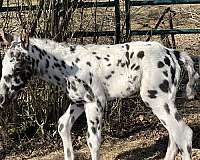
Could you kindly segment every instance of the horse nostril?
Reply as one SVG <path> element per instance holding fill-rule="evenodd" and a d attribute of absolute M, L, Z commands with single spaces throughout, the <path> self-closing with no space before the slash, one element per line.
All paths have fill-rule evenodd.
<path fill-rule="evenodd" d="M 2 95 L 0 95 L 0 104 L 1 104 L 5 101 L 5 97 Z"/>

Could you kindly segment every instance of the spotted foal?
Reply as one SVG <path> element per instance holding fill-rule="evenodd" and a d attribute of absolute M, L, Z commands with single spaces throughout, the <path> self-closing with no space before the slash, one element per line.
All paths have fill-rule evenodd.
<path fill-rule="evenodd" d="M 86 115 L 88 128 L 87 137 L 87 141 L 91 154 L 92 160 L 96 160 L 100 159 L 100 155 L 99 150 L 101 141 L 102 116 L 107 102 L 115 98 L 122 98 L 130 96 L 138 91 L 147 106 L 151 108 L 153 112 L 159 119 L 169 133 L 169 143 L 166 154 L 165 160 L 174 160 L 179 149 L 183 160 L 191 160 L 192 146 L 192 130 L 188 127 L 179 114 L 174 103 L 181 69 L 180 64 L 182 64 L 188 72 L 189 77 L 189 81 L 187 85 L 187 96 L 192 99 L 193 95 L 192 88 L 194 81 L 198 76 L 193 67 L 193 63 L 191 59 L 186 53 L 167 48 L 157 42 L 132 42 L 123 44 L 109 45 L 74 45 L 60 44 L 50 40 L 32 38 L 31 40 L 26 33 L 22 32 L 20 37 L 15 39 L 11 44 L 3 59 L 3 63 L 2 76 L 0 84 L 0 102 L 2 106 L 8 103 L 10 99 L 15 98 L 20 89 L 22 89 L 30 77 L 35 76 L 59 86 L 65 91 L 73 102 L 64 114 L 59 120 L 58 130 L 63 142 L 64 150 L 64 156 L 66 160 L 73 160 L 74 157 L 70 132 L 73 125 L 77 118 L 85 111 Z"/>

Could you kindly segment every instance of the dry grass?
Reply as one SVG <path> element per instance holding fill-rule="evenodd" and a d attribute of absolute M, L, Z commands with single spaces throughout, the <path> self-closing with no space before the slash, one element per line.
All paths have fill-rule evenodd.
<path fill-rule="evenodd" d="M 117 138 L 105 135 L 104 137 L 104 141 L 101 147 L 101 156 L 102 160 L 140 160 L 161 159 L 164 155 L 167 145 L 167 131 L 158 123 L 160 125 L 155 125 L 155 123 L 149 122 L 151 125 L 146 128 L 145 123 L 140 123 L 142 129 L 124 138 Z M 197 160 L 200 159 L 200 122 L 200 116 L 199 101 L 197 100 L 185 104 L 181 111 L 183 113 L 185 121 L 193 128 L 194 132 L 193 160 Z M 162 12 L 167 6 L 148 7 L 143 8 L 141 7 L 132 7 L 131 15 L 132 19 L 131 24 L 132 29 L 144 29 L 146 25 L 148 28 L 153 28 L 155 24 Z M 200 5 L 172 5 L 172 9 L 178 12 L 174 19 L 174 27 L 183 28 L 200 28 L 199 16 L 200 14 Z M 5 157 L 6 160 L 20 160 L 24 159 L 35 160 L 59 160 L 63 159 L 63 154 L 62 150 L 53 151 L 47 146 L 47 150 L 35 150 L 30 154 L 22 153 L 12 156 L 10 154 Z M 200 34 L 193 34 L 191 35 L 175 35 L 177 48 L 187 51 L 192 54 L 200 55 Z M 74 14 L 74 20 L 70 27 L 74 30 L 79 29 L 81 24 L 84 24 L 83 29 L 94 30 L 95 27 L 93 14 L 95 10 L 93 9 L 89 9 L 84 12 L 84 19 L 80 23 L 80 10 Z M 103 30 L 113 30 L 114 26 L 114 16 L 112 10 L 97 10 L 98 14 L 98 19 L 99 27 L 104 19 L 108 21 L 102 29 Z M 80 149 L 76 149 L 76 155 L 78 160 L 89 159 L 90 154 L 84 140 Z M 68 42 L 83 43 L 85 44 L 92 43 L 93 38 L 82 38 L 84 39 L 79 38 L 75 39 L 69 39 Z M 113 43 L 113 39 L 110 37 L 99 38 L 98 43 Z M 133 36 L 131 40 L 146 40 L 147 36 Z M 161 41 L 159 36 L 153 36 L 151 40 Z M 167 27 L 168 19 L 165 19 L 165 25 L 167 26 L 162 25 L 162 27 Z M 112 128 L 118 130 L 117 125 L 113 125 Z M 12 23 L 18 24 L 15 19 L 9 21 L 15 21 Z M 122 14 L 122 26 L 124 22 L 124 18 Z M 121 9 L 123 13 L 123 5 Z M 176 159 L 180 160 L 180 157 Z M 122 128 L 121 124 L 119 124 Z"/>
<path fill-rule="evenodd" d="M 104 135 L 103 142 L 101 146 L 101 159 L 104 160 L 158 160 L 163 158 L 167 147 L 168 136 L 167 132 L 161 124 L 157 120 L 157 123 L 151 123 L 151 125 L 140 130 L 132 133 L 132 134 L 125 138 L 118 138 Z M 200 160 L 200 126 L 199 128 L 200 120 L 200 116 L 199 112 L 189 109 L 199 106 L 199 101 L 192 101 L 184 104 L 186 107 L 187 105 L 185 112 L 190 112 L 190 114 L 184 114 L 184 121 L 192 128 L 194 132 L 193 141 L 193 148 L 192 152 L 193 160 Z M 22 153 L 16 156 L 7 156 L 4 160 L 20 160 L 24 159 L 33 160 L 63 160 L 63 151 L 64 150 L 60 149 L 55 151 L 50 152 L 46 152 L 46 154 L 44 150 L 37 150 L 33 152 L 28 156 Z M 90 160 L 90 153 L 85 141 L 86 140 L 80 140 L 80 143 L 82 143 L 81 147 L 75 150 L 75 156 L 77 160 Z M 179 154 L 175 160 L 181 160 L 180 156 Z M 140 121 L 144 121 L 144 119 L 140 119 Z M 47 149 L 48 151 L 48 146 Z"/>

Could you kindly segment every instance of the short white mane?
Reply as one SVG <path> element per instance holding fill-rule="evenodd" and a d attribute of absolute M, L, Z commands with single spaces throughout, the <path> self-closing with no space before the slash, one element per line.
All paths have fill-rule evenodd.
<path fill-rule="evenodd" d="M 59 43 L 52 40 L 46 39 L 30 38 L 30 41 L 31 45 L 34 45 L 41 49 L 42 49 L 58 58 L 60 58 L 66 55 L 66 53 L 70 53 L 69 52 L 70 47 L 69 49 L 70 44 L 64 43 Z"/>

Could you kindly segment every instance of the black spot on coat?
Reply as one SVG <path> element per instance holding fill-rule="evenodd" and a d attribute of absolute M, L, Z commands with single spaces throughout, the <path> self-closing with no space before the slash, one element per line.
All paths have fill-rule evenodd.
<path fill-rule="evenodd" d="M 70 112 L 71 115 L 74 111 L 74 109 L 71 109 Z"/>
<path fill-rule="evenodd" d="M 58 81 L 60 81 L 60 78 L 58 76 L 54 75 L 54 79 Z"/>
<path fill-rule="evenodd" d="M 131 67 L 131 71 L 135 66 L 135 64 L 134 63 Z"/>
<path fill-rule="evenodd" d="M 94 101 L 94 97 L 92 95 L 88 94 L 86 94 L 86 98 L 91 102 Z"/>
<path fill-rule="evenodd" d="M 159 86 L 159 87 L 163 92 L 167 93 L 169 90 L 169 82 L 166 80 L 164 80 Z"/>
<path fill-rule="evenodd" d="M 165 57 L 164 60 L 165 64 L 169 66 L 170 66 L 170 59 L 167 57 Z"/>
<path fill-rule="evenodd" d="M 89 76 L 90 74 L 89 83 L 92 84 L 92 79 L 93 75 L 90 71 Z"/>
<path fill-rule="evenodd" d="M 39 64 L 39 60 L 37 58 L 36 63 L 37 68 Z"/>
<path fill-rule="evenodd" d="M 42 55 L 43 54 L 39 53 L 39 58 L 42 59 Z"/>
<path fill-rule="evenodd" d="M 95 122 L 91 120 L 90 121 L 90 122 L 93 126 L 95 123 Z"/>
<path fill-rule="evenodd" d="M 98 126 L 99 123 L 99 119 L 100 118 L 96 117 L 96 122 Z"/>
<path fill-rule="evenodd" d="M 182 119 L 182 118 L 178 112 L 176 112 L 174 116 L 176 117 L 174 118 L 178 121 L 181 121 Z"/>
<path fill-rule="evenodd" d="M 135 67 L 135 69 L 136 71 L 140 69 L 140 66 L 139 65 Z"/>
<path fill-rule="evenodd" d="M 163 73 L 167 78 L 168 76 L 168 72 L 167 71 L 163 71 Z"/>
<path fill-rule="evenodd" d="M 58 60 L 54 55 L 53 58 L 55 61 L 59 61 Z"/>
<path fill-rule="evenodd" d="M 111 78 L 112 76 L 113 75 L 109 75 L 104 78 L 107 79 L 107 80 Z"/>
<path fill-rule="evenodd" d="M 79 58 L 76 58 L 75 62 L 77 63 L 81 60 Z"/>
<path fill-rule="evenodd" d="M 117 67 L 118 66 L 120 65 L 122 60 L 120 58 L 117 63 Z"/>
<path fill-rule="evenodd" d="M 144 56 L 144 51 L 139 51 L 137 55 L 138 58 L 142 59 Z"/>
<path fill-rule="evenodd" d="M 159 67 L 157 68 L 161 68 L 164 67 L 164 63 L 161 61 L 159 61 L 157 65 Z"/>
<path fill-rule="evenodd" d="M 64 61 L 62 59 L 61 64 L 64 69 L 66 69 L 66 66 Z"/>
<path fill-rule="evenodd" d="M 61 132 L 64 127 L 64 124 L 62 122 L 59 126 L 59 132 Z"/>
<path fill-rule="evenodd" d="M 130 48 L 129 44 L 125 44 L 127 50 L 131 49 Z"/>
<path fill-rule="evenodd" d="M 109 59 L 107 57 L 103 58 L 107 61 L 109 61 Z"/>
<path fill-rule="evenodd" d="M 95 127 L 91 127 L 91 129 L 94 135 L 95 133 L 96 135 L 96 131 L 97 132 Z"/>
<path fill-rule="evenodd" d="M 172 67 L 170 67 L 171 75 L 172 84 L 174 84 L 175 80 L 175 72 L 176 72 L 174 68 Z"/>
<path fill-rule="evenodd" d="M 125 63 L 121 63 L 121 64 L 122 69 L 125 65 Z"/>
<path fill-rule="evenodd" d="M 132 52 L 130 56 L 130 58 L 133 58 L 134 52 Z"/>
<path fill-rule="evenodd" d="M 180 60 L 180 52 L 175 50 L 173 51 L 175 52 L 173 52 L 175 56 L 178 61 Z"/>
<path fill-rule="evenodd" d="M 62 66 L 58 63 L 54 63 L 54 65 L 57 69 L 58 68 Z"/>
<path fill-rule="evenodd" d="M 170 114 L 170 109 L 168 104 L 166 103 L 165 102 L 164 107 L 165 111 L 169 114 Z"/>
<path fill-rule="evenodd" d="M 100 60 L 101 58 L 102 57 L 96 56 L 97 60 Z"/>
<path fill-rule="evenodd" d="M 166 53 L 171 57 L 170 51 L 167 49 L 166 48 Z"/>
<path fill-rule="evenodd" d="M 192 154 L 192 149 L 191 145 L 187 145 L 187 149 L 190 155 Z"/>
<path fill-rule="evenodd" d="M 129 52 L 126 52 L 126 57 L 127 61 L 126 64 L 128 68 L 130 64 Z"/>
<path fill-rule="evenodd" d="M 75 51 L 76 47 L 77 46 L 70 46 L 70 51 L 73 52 Z"/>
<path fill-rule="evenodd" d="M 147 95 L 151 98 L 156 98 L 158 96 L 156 96 L 158 92 L 156 91 L 158 90 L 148 90 L 149 95 Z"/>
<path fill-rule="evenodd" d="M 102 108 L 102 104 L 101 103 L 98 98 L 97 102 L 97 106 L 100 108 Z"/>
<path fill-rule="evenodd" d="M 49 61 L 50 60 L 46 59 L 46 70 L 49 66 Z"/>
<path fill-rule="evenodd" d="M 86 62 L 87 65 L 91 67 L 91 63 L 90 62 Z"/>

